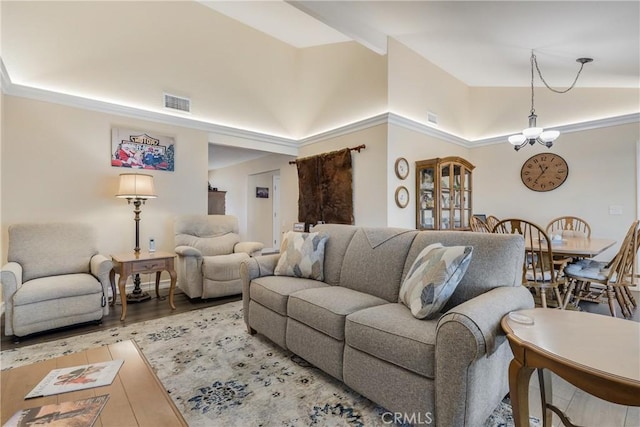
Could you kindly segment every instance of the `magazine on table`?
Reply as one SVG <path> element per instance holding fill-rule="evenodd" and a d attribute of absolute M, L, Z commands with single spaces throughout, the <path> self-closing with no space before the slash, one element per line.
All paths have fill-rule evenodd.
<path fill-rule="evenodd" d="M 110 361 L 52 370 L 45 377 L 34 389 L 25 396 L 25 399 L 34 398 L 73 391 L 107 385 L 112 383 L 124 361 L 119 359 Z"/>
<path fill-rule="evenodd" d="M 106 394 L 90 398 L 47 405 L 19 410 L 2 426 L 5 427 L 24 427 L 36 425 L 41 426 L 72 427 L 92 427 L 99 416 L 107 401 L 110 395 Z"/>

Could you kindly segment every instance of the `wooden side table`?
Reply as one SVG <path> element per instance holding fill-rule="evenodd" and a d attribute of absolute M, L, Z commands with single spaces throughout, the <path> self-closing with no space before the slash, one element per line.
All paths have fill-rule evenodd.
<path fill-rule="evenodd" d="M 115 274 L 119 273 L 118 288 L 120 293 L 122 305 L 122 310 L 121 321 L 126 320 L 127 300 L 125 289 L 125 285 L 128 277 L 134 274 L 156 273 L 155 289 L 156 297 L 159 297 L 159 284 L 162 271 L 166 271 L 170 274 L 171 281 L 169 293 L 169 304 L 171 309 L 175 310 L 174 299 L 174 293 L 177 277 L 174 266 L 174 261 L 176 254 L 167 252 L 158 251 L 151 253 L 131 253 L 111 255 L 113 263 L 113 267 L 110 273 L 110 278 L 112 290 L 114 296 L 111 305 L 115 305 L 116 296 L 115 287 Z"/>
<path fill-rule="evenodd" d="M 598 314 L 564 310 L 538 308 L 518 311 L 511 317 L 507 314 L 500 323 L 507 335 L 514 357 L 509 367 L 509 384 L 515 427 L 529 427 L 528 394 L 530 376 L 537 368 L 540 385 L 544 427 L 551 426 L 553 411 L 557 414 L 565 425 L 574 426 L 571 422 L 551 401 L 552 391 L 550 371 L 577 387 L 598 398 L 627 406 L 640 406 L 640 323 Z M 523 315 L 532 320 L 533 324 L 519 323 L 516 315 Z"/>

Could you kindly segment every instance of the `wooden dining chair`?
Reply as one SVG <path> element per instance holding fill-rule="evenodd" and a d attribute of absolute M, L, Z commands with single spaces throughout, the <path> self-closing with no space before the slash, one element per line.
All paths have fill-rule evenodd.
<path fill-rule="evenodd" d="M 488 215 L 486 221 L 486 223 L 490 231 L 494 231 L 493 230 L 496 224 L 500 221 L 497 217 L 492 215 Z"/>
<path fill-rule="evenodd" d="M 583 259 L 568 265 L 565 270 L 569 286 L 567 293 L 570 296 L 574 288 L 578 288 L 574 295 L 575 301 L 585 300 L 596 302 L 603 302 L 603 295 L 606 295 L 607 300 L 612 316 L 616 317 L 616 302 L 618 303 L 624 317 L 631 317 L 633 308 L 638 305 L 629 288 L 632 284 L 632 276 L 633 266 L 637 253 L 640 248 L 640 222 L 636 219 L 629 228 L 618 252 L 610 262 L 604 262 L 591 259 Z M 604 289 L 598 290 L 591 289 L 595 285 L 599 285 Z M 581 288 L 584 283 L 590 284 L 588 289 Z"/>
<path fill-rule="evenodd" d="M 490 233 L 491 231 L 486 223 L 479 218 L 475 216 L 471 216 L 469 220 L 471 231 L 476 232 Z"/>
<path fill-rule="evenodd" d="M 584 220 L 574 216 L 561 216 L 550 221 L 546 228 L 546 233 L 551 236 L 559 234 L 563 236 L 581 237 L 591 237 L 591 226 Z"/>
<path fill-rule="evenodd" d="M 535 223 L 520 219 L 511 218 L 499 221 L 493 229 L 493 233 L 516 234 L 522 235 L 525 241 L 525 254 L 523 268 L 523 285 L 538 292 L 541 307 L 547 308 L 547 291 L 551 290 L 559 308 L 566 307 L 560 289 L 561 285 L 564 291 L 567 287 L 565 277 L 561 272 L 570 259 L 564 259 L 560 260 L 554 259 L 551 240 L 544 230 Z"/>

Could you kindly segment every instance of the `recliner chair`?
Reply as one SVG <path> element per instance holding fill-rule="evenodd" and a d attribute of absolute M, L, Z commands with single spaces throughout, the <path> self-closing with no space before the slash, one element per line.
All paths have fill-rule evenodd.
<path fill-rule="evenodd" d="M 20 337 L 43 331 L 93 321 L 99 321 L 109 313 L 107 297 L 110 286 L 109 275 L 113 261 L 98 253 L 94 231 L 90 225 L 75 223 L 25 223 L 8 226 L 8 261 L 0 273 L 5 311 L 5 335 Z"/>
<path fill-rule="evenodd" d="M 238 222 L 236 216 L 226 215 L 186 215 L 175 218 L 175 240 L 177 259 L 178 287 L 190 298 L 214 298 L 242 293 L 242 285 L 239 271 L 241 262 L 252 256 L 259 255 L 264 245 L 259 242 L 240 242 Z"/>

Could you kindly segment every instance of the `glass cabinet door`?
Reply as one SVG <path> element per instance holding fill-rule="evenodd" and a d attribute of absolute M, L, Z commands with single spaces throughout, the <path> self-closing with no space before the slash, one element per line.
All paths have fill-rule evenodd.
<path fill-rule="evenodd" d="M 471 206 L 471 198 L 472 178 L 471 172 L 468 168 L 464 168 L 463 183 L 463 189 L 462 193 L 463 199 L 462 203 L 463 213 L 463 221 L 462 228 L 470 228 L 470 219 L 472 215 Z"/>
<path fill-rule="evenodd" d="M 435 167 L 425 167 L 425 168 L 417 170 L 418 178 L 418 198 L 417 196 L 418 203 L 417 216 L 418 228 L 425 229 L 434 229 L 436 225 L 435 202 Z"/>
<path fill-rule="evenodd" d="M 441 212 L 440 229 L 447 229 L 451 227 L 451 220 L 452 216 L 451 213 L 453 200 L 452 199 L 453 195 L 452 188 L 452 169 L 451 164 L 448 163 L 441 166 L 440 170 L 441 172 L 441 198 Z"/>

